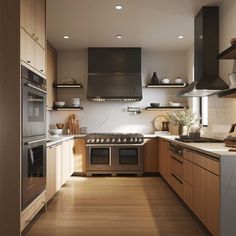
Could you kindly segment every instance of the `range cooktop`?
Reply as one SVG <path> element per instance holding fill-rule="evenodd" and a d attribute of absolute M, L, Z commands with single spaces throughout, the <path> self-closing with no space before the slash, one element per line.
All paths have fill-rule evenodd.
<path fill-rule="evenodd" d="M 175 138 L 175 140 L 183 142 L 188 142 L 203 143 L 223 143 L 223 140 L 215 139 L 214 138 L 200 137 L 199 139 L 195 139 L 195 140 L 188 138 Z"/>

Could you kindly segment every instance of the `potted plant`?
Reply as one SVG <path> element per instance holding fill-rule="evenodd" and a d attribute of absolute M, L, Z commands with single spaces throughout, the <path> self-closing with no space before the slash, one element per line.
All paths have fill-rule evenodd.
<path fill-rule="evenodd" d="M 174 124 L 179 126 L 179 130 L 178 131 L 180 136 L 188 135 L 188 131 L 190 126 L 194 123 L 195 123 L 197 119 L 195 114 L 190 110 L 187 108 L 183 109 L 185 110 L 179 110 L 176 112 L 171 112 L 167 113 L 167 116 L 170 122 L 174 123 Z"/>

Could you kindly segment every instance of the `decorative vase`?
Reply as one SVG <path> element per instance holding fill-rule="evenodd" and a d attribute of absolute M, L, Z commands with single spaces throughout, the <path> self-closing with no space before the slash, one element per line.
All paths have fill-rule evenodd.
<path fill-rule="evenodd" d="M 157 76 L 156 72 L 153 72 L 153 74 L 151 80 L 151 84 L 158 84 L 159 82 L 159 80 Z"/>
<path fill-rule="evenodd" d="M 180 125 L 178 130 L 179 136 L 187 136 L 188 134 L 188 126 L 186 126 Z"/>

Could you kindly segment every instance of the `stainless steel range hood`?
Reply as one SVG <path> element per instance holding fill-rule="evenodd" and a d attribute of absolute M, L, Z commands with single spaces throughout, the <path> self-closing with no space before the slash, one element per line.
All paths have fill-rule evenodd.
<path fill-rule="evenodd" d="M 88 100 L 93 101 L 138 101 L 142 99 L 141 67 L 141 48 L 88 48 L 88 79 L 87 96 Z"/>
<path fill-rule="evenodd" d="M 210 7 L 202 7 L 195 18 L 194 25 L 194 82 L 189 85 L 178 93 L 179 96 L 190 97 L 200 97 L 209 96 L 214 94 L 222 90 L 228 89 L 229 87 L 219 76 L 219 62 L 217 57 L 219 50 L 219 7 Z"/>

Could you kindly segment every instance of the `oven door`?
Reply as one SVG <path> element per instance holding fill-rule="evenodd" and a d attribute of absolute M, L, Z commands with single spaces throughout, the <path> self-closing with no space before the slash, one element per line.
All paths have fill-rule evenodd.
<path fill-rule="evenodd" d="M 46 122 L 45 118 L 46 104 L 46 92 L 43 90 L 39 88 L 27 80 L 22 78 L 23 84 L 22 98 L 23 110 L 23 137 L 30 137 L 34 136 L 45 135 L 46 133 Z"/>
<path fill-rule="evenodd" d="M 109 146 L 101 146 L 103 147 L 95 146 L 89 146 L 87 147 L 86 170 L 90 171 L 91 170 L 102 170 L 100 171 L 107 170 L 112 170 L 114 169 L 114 165 L 112 161 L 112 148 Z"/>
<path fill-rule="evenodd" d="M 116 165 L 116 169 L 125 171 L 126 170 L 143 171 L 143 162 L 142 147 L 140 146 L 123 146 L 119 147 L 116 147 L 116 161 L 117 161 Z"/>
<path fill-rule="evenodd" d="M 23 146 L 22 165 L 22 210 L 26 208 L 30 203 L 46 189 L 46 142 L 45 135 L 38 140 L 24 140 Z"/>

